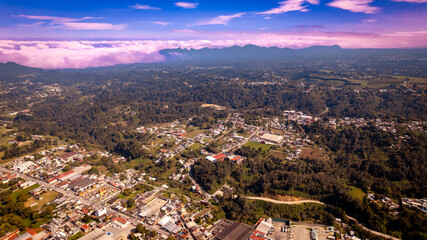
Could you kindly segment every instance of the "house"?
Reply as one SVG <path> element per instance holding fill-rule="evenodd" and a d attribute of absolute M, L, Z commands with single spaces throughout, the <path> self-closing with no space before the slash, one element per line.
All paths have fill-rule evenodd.
<path fill-rule="evenodd" d="M 6 233 L 5 236 L 1 237 L 0 236 L 0 240 L 8 240 L 13 238 L 11 237 L 14 237 L 18 232 L 19 234 L 19 230 L 17 227 L 17 229 L 11 232 Z"/>
<path fill-rule="evenodd" d="M 84 223 L 81 227 L 81 230 L 86 233 L 87 232 L 89 232 L 91 228 L 89 225 L 85 224 Z"/>
<path fill-rule="evenodd" d="M 117 226 L 117 227 L 122 228 L 126 227 L 128 224 L 128 222 L 124 219 L 120 217 L 116 217 L 112 219 L 112 223 Z"/>
<path fill-rule="evenodd" d="M 228 156 L 222 153 L 220 154 L 215 155 L 211 156 L 208 156 L 206 159 L 213 162 L 220 161 L 222 161 Z"/>
<path fill-rule="evenodd" d="M 105 207 L 101 207 L 103 208 L 100 208 L 96 210 L 95 211 L 94 215 L 98 217 L 100 217 L 106 214 L 107 214 L 107 209 Z"/>

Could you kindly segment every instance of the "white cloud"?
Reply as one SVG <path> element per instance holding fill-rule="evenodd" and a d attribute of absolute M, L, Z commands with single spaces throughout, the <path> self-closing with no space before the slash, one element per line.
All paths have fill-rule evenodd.
<path fill-rule="evenodd" d="M 147 5 L 144 5 L 136 4 L 132 6 L 128 6 L 131 8 L 143 10 L 161 10 L 161 8 L 151 6 Z"/>
<path fill-rule="evenodd" d="M 51 16 L 47 16 L 29 15 L 11 15 L 14 17 L 21 17 L 34 20 L 49 20 L 53 23 L 75 22 L 78 22 L 91 19 L 103 19 L 103 17 L 92 17 L 74 18 L 61 17 Z"/>
<path fill-rule="evenodd" d="M 120 24 L 116 25 L 108 23 L 89 23 L 75 22 L 71 22 L 69 23 L 63 23 L 59 28 L 69 29 L 74 30 L 123 30 L 128 26 L 125 24 Z"/>
<path fill-rule="evenodd" d="M 17 27 L 43 27 L 45 23 L 50 28 L 64 29 L 77 30 L 123 30 L 128 26 L 125 24 L 120 24 L 116 25 L 109 23 L 105 23 L 81 22 L 87 20 L 99 19 L 103 19 L 103 17 L 92 17 L 74 18 L 51 16 L 24 15 L 11 15 L 17 17 L 21 17 L 33 20 L 45 20 L 50 21 L 50 23 L 42 22 L 37 22 L 33 24 L 21 24 Z"/>
<path fill-rule="evenodd" d="M 149 23 L 160 25 L 165 26 L 172 24 L 169 22 L 157 21 L 153 21 Z"/>
<path fill-rule="evenodd" d="M 313 5 L 317 5 L 319 4 L 319 0 L 288 0 L 280 2 L 279 3 L 279 7 L 271 9 L 270 10 L 258 13 L 259 14 L 269 14 L 267 15 L 274 14 L 281 14 L 286 12 L 295 11 L 299 11 L 306 12 L 308 11 L 307 7 L 311 4 Z"/>
<path fill-rule="evenodd" d="M 369 4 L 373 2 L 373 0 L 335 0 L 327 4 L 329 6 L 339 8 L 353 12 L 357 12 L 371 14 L 379 12 L 380 8 L 371 6 Z"/>
<path fill-rule="evenodd" d="M 238 14 L 228 15 L 221 15 L 217 17 L 208 20 L 204 20 L 199 22 L 193 25 L 227 25 L 229 21 L 235 18 L 239 18 L 246 14 L 244 13 L 236 13 Z"/>
<path fill-rule="evenodd" d="M 193 9 L 197 7 L 198 5 L 198 3 L 184 2 L 176 2 L 175 5 L 182 8 L 187 9 Z"/>

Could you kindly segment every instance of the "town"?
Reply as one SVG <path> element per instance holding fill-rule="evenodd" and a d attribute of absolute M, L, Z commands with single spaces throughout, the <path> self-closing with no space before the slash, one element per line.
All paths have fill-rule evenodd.
<path fill-rule="evenodd" d="M 233 192 L 232 187 L 225 185 L 212 195 L 206 192 L 190 174 L 192 164 L 198 159 L 202 158 L 212 162 L 230 161 L 238 166 L 248 159 L 240 153 L 239 148 L 248 148 L 266 152 L 282 161 L 291 163 L 305 157 L 315 155 L 319 158 L 326 157 L 325 150 L 316 147 L 312 139 L 302 130 L 303 126 L 318 122 L 332 128 L 348 125 L 354 125 L 360 127 L 370 124 L 383 131 L 390 132 L 403 141 L 409 136 L 397 136 L 396 127 L 402 127 L 409 130 L 426 131 L 427 122 L 416 122 L 401 124 L 380 120 L 369 121 L 361 118 L 323 119 L 292 110 L 286 110 L 281 117 L 261 118 L 250 124 L 246 121 L 241 113 L 235 112 L 206 126 L 202 126 L 196 117 L 172 122 L 173 123 L 139 127 L 131 131 L 148 136 L 142 148 L 155 157 L 158 164 L 172 160 L 177 163 L 162 176 L 154 172 L 145 172 L 131 166 L 114 171 L 115 167 L 127 164 L 126 158 L 104 151 L 82 147 L 79 143 L 70 143 L 50 139 L 54 144 L 34 153 L 14 158 L 4 163 L 0 169 L 0 178 L 2 191 L 13 189 L 12 193 L 18 197 L 26 195 L 24 206 L 39 210 L 48 205 L 54 206 L 52 219 L 37 228 L 31 228 L 23 232 L 16 229 L 6 233 L 0 240 L 13 240 L 78 239 L 89 240 L 100 239 L 109 240 L 136 239 L 246 239 L 261 240 L 276 239 L 291 240 L 358 239 L 349 225 L 336 218 L 334 226 L 317 223 L 299 222 L 271 217 L 261 218 L 253 225 L 232 221 L 215 215 L 214 204 L 226 192 Z M 399 210 L 398 200 L 369 193 L 365 196 L 380 205 L 387 206 L 392 214 L 397 214 Z M 11 135 L 4 134 L 8 144 L 19 146 L 47 137 L 34 135 L 23 141 L 16 132 Z M 412 209 L 426 213 L 426 199 L 411 199 L 403 198 L 402 203 Z M 109 160 L 112 162 L 109 167 L 96 163 Z M 221 110 L 225 108 L 215 105 L 206 105 Z M 314 200 L 314 204 L 323 204 Z M 174 185 L 185 186 L 180 188 Z"/>

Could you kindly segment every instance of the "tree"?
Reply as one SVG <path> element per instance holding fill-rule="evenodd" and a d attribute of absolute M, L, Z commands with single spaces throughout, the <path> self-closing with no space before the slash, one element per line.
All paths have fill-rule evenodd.
<path fill-rule="evenodd" d="M 82 217 L 81 221 L 87 224 L 91 222 L 92 221 L 94 220 L 89 216 L 86 214 Z"/>
<path fill-rule="evenodd" d="M 134 207 L 135 205 L 135 200 L 132 198 L 128 200 L 127 203 L 127 207 L 130 208 Z"/>

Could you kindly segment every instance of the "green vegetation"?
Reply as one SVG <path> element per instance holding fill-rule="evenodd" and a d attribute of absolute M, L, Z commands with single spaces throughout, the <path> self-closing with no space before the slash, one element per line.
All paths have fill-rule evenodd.
<path fill-rule="evenodd" d="M 28 195 L 28 191 L 29 193 L 30 191 L 39 187 L 41 186 L 37 184 L 35 184 L 31 186 L 24 189 L 13 191 L 10 195 L 11 199 L 13 200 L 17 200 L 18 197 L 22 195 Z"/>
<path fill-rule="evenodd" d="M 354 186 L 349 186 L 350 192 L 349 191 L 350 196 L 356 199 L 358 199 L 362 201 L 363 201 L 363 199 L 366 195 L 361 189 Z"/>
<path fill-rule="evenodd" d="M 270 150 L 271 146 L 271 145 L 259 143 L 258 142 L 248 141 L 244 146 L 252 148 L 257 149 L 261 148 L 263 152 L 266 152 Z"/>
<path fill-rule="evenodd" d="M 192 144 L 192 145 L 188 147 L 188 149 L 195 150 L 199 150 L 203 149 L 204 145 L 199 143 L 196 143 Z"/>
<path fill-rule="evenodd" d="M 21 230 L 28 228 L 37 228 L 44 223 L 49 222 L 52 217 L 52 214 L 56 206 L 52 204 L 41 207 L 40 209 L 34 210 L 28 207 L 25 207 L 24 203 L 31 197 L 27 192 L 39 186 L 35 185 L 26 189 L 16 191 L 12 193 L 12 191 L 8 190 L 0 192 L 0 212 L 2 213 L 0 216 L 0 236 L 4 236 L 4 234 L 8 232 L 13 231 L 17 228 Z"/>

